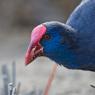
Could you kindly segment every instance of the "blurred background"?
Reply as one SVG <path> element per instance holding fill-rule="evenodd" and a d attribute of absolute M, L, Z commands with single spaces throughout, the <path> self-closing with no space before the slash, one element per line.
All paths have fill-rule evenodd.
<path fill-rule="evenodd" d="M 10 73 L 12 73 L 11 69 L 11 65 L 13 61 L 16 61 L 16 70 L 17 82 L 21 81 L 21 90 L 20 88 L 21 93 L 24 93 L 21 95 L 25 95 L 25 93 L 28 93 L 35 88 L 43 90 L 44 89 L 51 70 L 52 69 L 52 65 L 55 64 L 55 63 L 48 59 L 44 57 L 39 58 L 32 63 L 26 67 L 24 64 L 24 59 L 25 53 L 29 43 L 30 38 L 30 34 L 33 28 L 34 27 L 41 23 L 48 21 L 57 20 L 55 21 L 60 21 L 64 23 L 65 23 L 73 9 L 79 4 L 81 0 L 0 0 L 0 93 L 2 93 L 3 85 L 2 74 L 1 69 L 2 71 L 2 65 L 6 63 L 9 69 Z M 95 84 L 95 73 L 89 72 L 77 71 L 69 70 L 65 68 L 62 66 L 58 66 L 58 68 L 55 80 L 53 82 L 52 86 L 50 90 L 49 95 L 95 95 L 95 89 L 90 87 L 90 84 Z M 35 94 L 30 94 L 33 95 Z"/>

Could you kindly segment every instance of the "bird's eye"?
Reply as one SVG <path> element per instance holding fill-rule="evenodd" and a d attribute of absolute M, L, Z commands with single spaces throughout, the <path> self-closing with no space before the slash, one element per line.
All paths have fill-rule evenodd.
<path fill-rule="evenodd" d="M 48 40 L 52 37 L 48 34 L 45 34 L 43 38 L 43 39 Z"/>

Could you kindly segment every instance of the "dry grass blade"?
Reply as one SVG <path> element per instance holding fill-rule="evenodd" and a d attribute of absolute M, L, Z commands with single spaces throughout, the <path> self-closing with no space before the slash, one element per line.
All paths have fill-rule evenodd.
<path fill-rule="evenodd" d="M 57 64 L 55 64 L 54 63 L 53 68 L 50 74 L 46 87 L 44 93 L 44 95 L 48 95 L 49 90 L 51 86 L 52 82 L 53 81 L 56 74 L 57 66 Z"/>
<path fill-rule="evenodd" d="M 16 93 L 16 95 L 19 95 L 20 91 L 21 83 L 19 82 L 17 86 Z"/>
<path fill-rule="evenodd" d="M 4 95 L 8 95 L 8 84 L 10 81 L 10 77 L 8 68 L 6 64 L 5 64 L 3 65 L 2 66 L 2 74 L 4 87 Z"/>
<path fill-rule="evenodd" d="M 12 95 L 17 95 L 16 92 L 16 88 L 14 86 L 12 93 Z"/>
<path fill-rule="evenodd" d="M 8 95 L 12 95 L 13 87 L 13 83 L 9 83 L 8 86 Z"/>
<path fill-rule="evenodd" d="M 14 87 L 16 84 L 16 65 L 15 61 L 13 61 L 12 66 L 12 81 Z"/>

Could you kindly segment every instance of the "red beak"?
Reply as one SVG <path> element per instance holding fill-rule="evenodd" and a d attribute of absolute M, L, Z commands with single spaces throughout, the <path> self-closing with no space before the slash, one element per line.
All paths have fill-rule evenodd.
<path fill-rule="evenodd" d="M 31 40 L 26 53 L 25 60 L 25 64 L 28 65 L 29 64 L 39 56 L 42 56 L 43 54 L 43 48 L 40 44 L 39 42 L 44 34 L 45 34 L 46 30 L 46 27 L 45 26 L 41 24 L 42 25 L 40 25 L 33 29 L 32 33 L 31 34 Z"/>

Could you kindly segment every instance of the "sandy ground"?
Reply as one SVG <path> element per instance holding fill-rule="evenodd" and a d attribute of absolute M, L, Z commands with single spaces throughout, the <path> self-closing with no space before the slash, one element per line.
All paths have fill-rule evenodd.
<path fill-rule="evenodd" d="M 15 32 L 4 32 L 0 33 L 0 68 L 2 64 L 6 64 L 10 67 L 13 60 L 16 60 L 17 70 L 17 82 L 19 82 L 20 81 L 22 85 L 21 86 L 21 92 L 27 92 L 34 88 L 34 87 L 38 89 L 44 89 L 47 80 L 51 69 L 52 69 L 53 64 L 56 64 L 50 60 L 46 58 L 39 58 L 36 60 L 31 64 L 26 67 L 24 64 L 24 57 L 26 49 L 28 44 L 29 38 L 29 31 L 28 33 L 25 29 L 24 31 L 26 32 L 19 32 L 24 30 L 20 30 L 19 29 L 18 33 L 14 29 L 13 31 Z M 91 84 L 95 85 L 95 73 L 93 72 L 84 71 L 70 70 L 67 69 L 62 66 L 58 66 L 58 68 L 55 80 L 54 80 L 51 88 L 50 91 L 49 95 L 95 95 L 95 88 L 90 87 L 90 83 Z M 0 88 L 2 88 L 2 77 L 0 73 Z M 1 67 L 0 69 L 1 70 Z M 0 72 L 1 74 L 1 71 Z"/>

